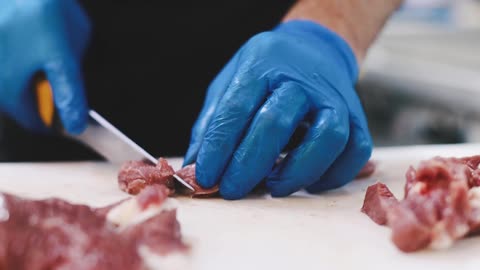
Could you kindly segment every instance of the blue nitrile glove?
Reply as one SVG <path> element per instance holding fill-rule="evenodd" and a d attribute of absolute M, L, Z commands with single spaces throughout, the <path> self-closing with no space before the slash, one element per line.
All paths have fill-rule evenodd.
<path fill-rule="evenodd" d="M 71 133 L 79 133 L 85 128 L 87 117 L 87 106 L 81 74 L 81 59 L 87 45 L 90 33 L 90 22 L 76 0 L 37 0 L 33 1 L 3 0 L 0 3 L 0 109 L 16 120 L 23 127 L 36 131 L 43 130 L 43 126 L 36 108 L 35 96 L 32 87 L 32 77 L 38 72 L 43 72 L 51 84 L 56 108 L 65 129 Z"/>
<path fill-rule="evenodd" d="M 358 67 L 352 51 L 345 41 L 333 32 L 315 23 L 307 21 L 292 21 L 282 24 L 272 31 L 258 34 L 249 40 L 218 75 L 209 88 L 203 109 L 193 128 L 190 146 L 185 158 L 185 164 L 197 161 L 196 173 L 199 184 L 207 188 L 220 183 L 220 194 L 227 199 L 238 199 L 243 197 L 265 178 L 273 196 L 286 196 L 303 188 L 311 192 L 317 192 L 342 186 L 353 179 L 370 157 L 372 149 L 372 142 L 363 110 L 353 86 L 358 74 Z M 300 145 L 290 152 L 285 160 L 272 172 L 275 161 L 299 124 L 306 118 L 307 114 L 313 116 L 308 130 Z"/>

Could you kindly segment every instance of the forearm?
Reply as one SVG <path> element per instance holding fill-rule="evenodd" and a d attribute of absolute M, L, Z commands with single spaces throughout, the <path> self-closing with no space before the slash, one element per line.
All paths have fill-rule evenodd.
<path fill-rule="evenodd" d="M 392 13 L 399 7 L 403 0 L 298 0 L 297 2 L 287 14 L 284 19 L 284 21 L 299 19 L 305 19 L 317 22 L 334 31 L 344 38 L 352 48 L 359 64 L 362 63 L 368 49 L 382 28 L 385 22 Z"/>

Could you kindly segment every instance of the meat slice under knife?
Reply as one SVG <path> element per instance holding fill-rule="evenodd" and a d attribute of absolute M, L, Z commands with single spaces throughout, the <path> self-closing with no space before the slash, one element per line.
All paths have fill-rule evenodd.
<path fill-rule="evenodd" d="M 129 161 L 123 164 L 118 174 L 118 181 L 120 189 L 130 194 L 136 194 L 146 187 L 152 185 L 164 185 L 169 191 L 169 195 L 180 194 L 185 194 L 194 197 L 209 197 L 218 194 L 218 186 L 208 189 L 202 188 L 197 182 L 195 175 L 195 164 L 188 165 L 175 172 L 173 169 L 164 158 L 160 158 L 158 163 L 156 166 L 150 163 L 142 161 Z M 194 192 L 180 185 L 176 189 L 175 186 L 173 175 L 176 174 L 194 188 Z"/>
<path fill-rule="evenodd" d="M 154 165 L 146 161 L 128 161 L 123 164 L 118 173 L 118 182 L 121 190 L 133 195 L 138 194 L 141 190 L 147 186 L 155 184 L 159 185 L 163 185 L 170 189 L 172 194 L 174 193 L 174 180 L 173 176 L 175 173 L 174 169 L 169 165 L 166 159 L 160 158 L 157 164 Z"/>
<path fill-rule="evenodd" d="M 195 193 L 190 190 L 185 188 L 181 188 L 181 192 L 185 194 L 189 195 L 193 197 L 208 197 L 213 196 L 218 193 L 219 189 L 218 185 L 215 186 L 209 189 L 205 189 L 200 186 L 197 182 L 195 175 L 195 164 L 190 164 L 192 165 L 188 165 L 181 169 L 175 173 L 189 184 L 195 189 Z"/>

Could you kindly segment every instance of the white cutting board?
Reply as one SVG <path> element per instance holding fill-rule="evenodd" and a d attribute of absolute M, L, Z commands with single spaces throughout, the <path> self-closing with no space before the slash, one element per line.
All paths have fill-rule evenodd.
<path fill-rule="evenodd" d="M 378 163 L 378 169 L 372 178 L 354 182 L 338 190 L 315 196 L 299 193 L 285 199 L 273 199 L 268 196 L 256 197 L 238 201 L 225 201 L 221 199 L 177 199 L 179 219 L 186 239 L 193 247 L 187 263 L 191 269 L 243 269 L 396 269 L 480 269 L 480 237 L 474 237 L 458 242 L 452 248 L 442 251 L 425 251 L 407 255 L 398 251 L 389 240 L 390 232 L 388 228 L 380 227 L 359 211 L 362 205 L 366 187 L 378 180 L 385 182 L 398 197 L 403 195 L 404 174 L 409 165 L 434 155 L 453 156 L 473 155 L 480 152 L 480 144 L 468 145 L 379 148 L 375 150 L 374 158 Z M 126 197 L 116 186 L 116 167 L 105 163 L 83 162 L 79 163 L 0 163 L 0 190 L 34 198 L 57 196 L 74 202 L 100 206 Z M 180 166 L 181 159 L 171 159 L 175 168 Z"/>

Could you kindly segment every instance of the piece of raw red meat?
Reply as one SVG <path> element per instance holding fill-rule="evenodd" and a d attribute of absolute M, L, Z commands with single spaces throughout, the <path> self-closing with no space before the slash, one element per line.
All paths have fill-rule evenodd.
<path fill-rule="evenodd" d="M 148 186 L 154 185 L 157 186 L 165 186 L 169 192 L 169 195 L 174 195 L 175 191 L 174 174 L 178 176 L 193 187 L 195 191 L 193 192 L 189 189 L 184 187 L 181 185 L 177 185 L 177 193 L 185 194 L 194 197 L 210 197 L 218 194 L 219 187 L 218 186 L 208 189 L 202 188 L 197 182 L 195 175 L 195 164 L 188 165 L 184 167 L 176 172 L 173 169 L 164 158 L 160 158 L 158 163 L 156 166 L 144 161 L 129 161 L 123 164 L 118 174 L 118 181 L 120 189 L 130 194 L 136 194 Z"/>
<path fill-rule="evenodd" d="M 380 225 L 385 225 L 387 222 L 387 210 L 391 208 L 391 206 L 398 203 L 398 201 L 390 191 L 387 186 L 382 183 L 377 183 L 369 187 L 368 187 L 365 198 L 365 202 L 361 210 L 363 212 L 369 216 L 373 221 Z"/>
<path fill-rule="evenodd" d="M 159 205 L 163 203 L 167 198 L 170 194 L 170 189 L 168 188 L 164 185 L 159 185 L 156 184 L 145 187 L 136 197 L 135 195 L 135 199 L 137 203 L 141 210 L 145 210 L 146 209 L 153 204 L 154 205 Z"/>
<path fill-rule="evenodd" d="M 8 194 L 0 194 L 0 269 L 32 270 L 57 269 L 83 269 L 88 270 L 121 269 L 145 269 L 145 264 L 139 252 L 140 247 L 148 247 L 151 252 L 163 255 L 173 252 L 185 251 L 189 248 L 183 243 L 175 210 L 161 210 L 161 205 L 166 197 L 166 187 L 150 187 L 141 192 L 137 198 L 122 201 L 111 206 L 96 209 L 83 205 L 73 204 L 59 199 L 37 200 L 24 199 Z M 119 224 L 113 223 L 107 218 L 110 212 L 125 204 L 136 203 L 140 212 L 145 208 L 158 207 L 159 211 L 148 219 L 131 224 L 123 224 L 120 230 Z"/>
<path fill-rule="evenodd" d="M 190 195 L 193 197 L 207 197 L 212 196 L 218 193 L 219 189 L 218 185 L 214 186 L 213 188 L 207 189 L 202 188 L 197 182 L 195 175 L 195 164 L 190 164 L 192 165 L 188 165 L 181 169 L 175 173 L 189 184 L 195 189 L 195 192 L 193 192 L 189 189 L 185 188 L 182 188 L 181 191 L 182 193 Z"/>
<path fill-rule="evenodd" d="M 467 165 L 470 172 L 468 181 L 470 186 L 471 187 L 475 187 L 480 186 L 480 167 L 479 169 L 480 161 L 480 155 L 476 156 L 468 157 L 460 159 L 460 163 L 461 162 Z"/>
<path fill-rule="evenodd" d="M 480 228 L 480 201 L 479 170 L 480 156 L 461 158 L 445 158 L 437 157 L 421 162 L 416 169 L 411 167 L 407 170 L 404 199 L 398 203 L 394 203 L 395 198 L 384 184 L 378 183 L 368 188 L 362 211 L 379 224 L 387 224 L 392 230 L 392 240 L 401 251 L 410 252 L 429 247 L 436 249 L 450 247 L 454 241 L 476 231 Z"/>
<path fill-rule="evenodd" d="M 3 203 L 2 211 L 2 220 L 0 224 L 0 248 L 3 252 L 0 256 L 0 269 L 34 270 L 53 269 L 142 269 L 143 263 L 131 241 L 116 234 L 114 227 L 106 221 L 105 216 L 96 214 L 94 210 L 84 205 L 74 205 L 58 199 L 52 199 L 39 201 L 25 200 L 4 193 L 0 198 Z"/>
<path fill-rule="evenodd" d="M 420 222 L 414 212 L 403 202 L 391 205 L 387 212 L 388 225 L 392 230 L 392 234 L 391 238 L 394 244 L 401 250 L 405 252 L 411 252 L 428 247 L 432 240 L 431 228 Z"/>
<path fill-rule="evenodd" d="M 132 226 L 126 228 L 122 233 L 126 238 L 131 239 L 137 246 L 144 245 L 148 247 L 151 250 L 161 255 L 166 255 L 172 252 L 183 252 L 189 249 L 187 245 L 183 243 L 181 234 L 180 225 L 176 218 L 176 210 L 165 210 L 141 223 L 132 225 Z"/>
<path fill-rule="evenodd" d="M 170 189 L 173 194 L 174 190 L 174 181 L 173 176 L 175 172 L 171 166 L 168 163 L 166 159 L 160 158 L 157 164 L 154 165 L 146 161 L 129 161 L 123 164 L 118 174 L 118 181 L 120 189 L 130 194 L 136 195 L 146 186 L 155 184 L 164 185 Z"/>
<path fill-rule="evenodd" d="M 376 166 L 375 162 L 374 162 L 370 160 L 365 165 L 360 171 L 357 175 L 356 178 L 357 179 L 361 179 L 366 178 L 370 176 L 375 172 Z"/>

